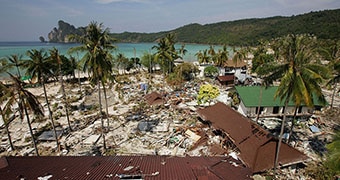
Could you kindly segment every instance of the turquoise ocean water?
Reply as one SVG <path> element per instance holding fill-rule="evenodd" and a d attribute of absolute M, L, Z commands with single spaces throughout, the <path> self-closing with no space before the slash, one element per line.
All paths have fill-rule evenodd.
<path fill-rule="evenodd" d="M 54 47 L 58 49 L 60 53 L 69 56 L 67 52 L 69 48 L 80 45 L 78 44 L 73 44 L 51 43 L 29 42 L 0 42 L 0 58 L 7 57 L 13 54 L 22 55 L 23 59 L 27 58 L 26 53 L 28 50 L 35 49 L 39 50 L 43 48 L 46 52 Z M 153 51 L 152 48 L 157 43 L 116 43 L 115 46 L 117 47 L 115 51 L 113 51 L 113 55 L 120 53 L 124 54 L 126 57 L 130 58 L 135 56 L 140 58 L 145 52 L 149 52 L 154 53 L 154 49 Z M 198 58 L 194 55 L 201 50 L 208 49 L 210 45 L 192 44 L 185 44 L 185 48 L 187 51 L 183 58 L 186 61 L 194 61 Z M 179 49 L 181 46 L 181 44 L 176 44 L 176 49 Z M 215 49 L 217 50 L 221 46 L 216 46 Z M 79 58 L 81 58 L 82 54 L 78 54 Z M 77 54 L 72 55 L 77 58 Z"/>
<path fill-rule="evenodd" d="M 28 58 L 26 54 L 28 50 L 36 49 L 38 50 L 42 49 L 47 52 L 54 47 L 58 49 L 60 53 L 69 57 L 68 51 L 70 47 L 79 46 L 79 44 L 74 44 L 52 43 L 30 42 L 0 42 L 0 58 L 5 58 L 11 55 L 21 55 L 23 60 Z M 154 43 L 115 43 L 116 48 L 113 52 L 114 56 L 120 53 L 124 54 L 127 58 L 137 57 L 141 57 L 145 53 L 153 53 L 156 51 L 151 48 L 158 44 Z M 187 51 L 183 58 L 186 61 L 197 61 L 196 53 L 201 50 L 208 49 L 210 45 L 192 44 L 185 44 L 185 48 Z M 81 59 L 83 54 L 77 53 L 71 55 L 77 59 Z M 175 44 L 175 48 L 179 50 L 182 44 Z M 0 74 L 0 78 L 6 78 L 8 74 Z M 220 46 L 214 46 L 216 51 L 222 47 Z"/>

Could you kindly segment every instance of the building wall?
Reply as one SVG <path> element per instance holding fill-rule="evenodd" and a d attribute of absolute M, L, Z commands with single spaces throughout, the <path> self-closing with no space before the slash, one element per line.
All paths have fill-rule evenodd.
<path fill-rule="evenodd" d="M 248 113 L 251 113 L 247 111 L 249 111 L 248 108 L 246 108 L 243 102 L 244 101 L 241 101 L 238 107 L 238 113 L 239 111 L 242 115 L 247 116 L 251 115 Z"/>
<path fill-rule="evenodd" d="M 257 107 L 246 107 L 242 101 L 241 101 L 238 108 L 238 112 L 239 112 L 245 116 L 252 117 L 256 117 L 257 113 Z M 281 116 L 283 115 L 284 107 L 279 107 L 278 113 L 275 114 L 273 113 L 274 107 L 263 107 L 263 109 L 261 113 L 260 111 L 260 116 Z M 297 112 L 297 116 L 301 115 L 305 115 L 310 114 L 310 112 L 313 110 L 310 108 L 306 107 L 302 107 L 301 112 Z M 294 113 L 295 108 L 293 107 L 289 107 L 287 108 L 287 112 L 289 115 L 293 115 Z"/>

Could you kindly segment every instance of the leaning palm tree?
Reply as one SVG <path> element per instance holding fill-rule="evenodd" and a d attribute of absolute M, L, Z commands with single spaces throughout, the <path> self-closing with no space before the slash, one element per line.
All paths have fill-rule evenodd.
<path fill-rule="evenodd" d="M 296 107 L 304 104 L 310 107 L 314 106 L 314 102 L 315 97 L 319 102 L 326 103 L 321 89 L 320 84 L 328 75 L 328 69 L 317 63 L 315 59 L 313 45 L 314 39 L 315 38 L 303 35 L 289 35 L 284 38 L 278 40 L 274 43 L 278 43 L 282 46 L 278 50 L 278 60 L 274 63 L 266 63 L 258 72 L 261 74 L 265 75 L 265 82 L 272 82 L 280 79 L 280 84 L 274 98 L 280 98 L 281 101 L 284 101 L 284 107 L 283 117 L 275 159 L 274 166 L 274 171 L 277 168 L 280 151 L 287 114 L 287 109 L 289 101 L 293 101 Z M 262 72 L 270 72 L 266 74 Z"/>
<path fill-rule="evenodd" d="M 4 123 L 5 128 L 8 139 L 11 149 L 12 150 L 14 150 L 14 146 L 12 141 L 9 129 L 9 124 L 10 124 L 13 119 L 14 121 L 15 116 L 12 110 L 12 105 L 15 100 L 14 92 L 9 88 L 5 86 L 1 81 L 0 83 L 0 112 L 2 119 Z"/>
<path fill-rule="evenodd" d="M 39 83 L 41 83 L 43 87 L 44 95 L 49 114 L 49 118 L 50 118 L 53 131 L 55 138 L 56 144 L 56 148 L 59 149 L 59 143 L 57 134 L 54 121 L 53 118 L 47 94 L 45 83 L 47 81 L 47 77 L 51 77 L 52 73 L 49 68 L 50 66 L 51 68 L 51 62 L 49 62 L 48 54 L 41 49 L 41 50 L 32 49 L 32 50 L 27 51 L 27 54 L 30 59 L 26 60 L 24 66 L 25 68 L 26 66 L 26 73 L 27 75 L 31 75 L 32 78 L 37 78 Z"/>
<path fill-rule="evenodd" d="M 11 74 L 10 75 L 10 76 L 13 82 L 13 91 L 15 95 L 16 96 L 12 96 L 17 98 L 19 103 L 19 107 L 22 108 L 25 113 L 30 133 L 37 157 L 39 154 L 36 142 L 34 136 L 29 116 L 29 110 L 33 112 L 34 114 L 39 116 L 43 116 L 43 108 L 36 97 L 30 92 L 23 87 L 23 82 L 22 82 L 16 77 Z"/>
<path fill-rule="evenodd" d="M 101 86 L 105 82 L 103 78 L 110 76 L 112 72 L 112 56 L 110 56 L 111 52 L 116 47 L 112 43 L 116 40 L 109 35 L 109 29 L 103 29 L 103 25 L 96 22 L 92 22 L 87 26 L 85 35 L 81 36 L 73 35 L 68 38 L 76 40 L 83 45 L 76 47 L 70 49 L 70 52 L 74 52 L 79 51 L 85 52 L 85 54 L 81 60 L 81 64 L 84 72 L 88 72 L 90 77 L 90 81 L 98 86 L 99 105 L 100 111 L 101 124 L 102 128 L 101 133 L 103 140 L 103 146 L 106 150 L 106 145 L 104 133 L 104 125 L 102 108 L 101 95 Z"/>

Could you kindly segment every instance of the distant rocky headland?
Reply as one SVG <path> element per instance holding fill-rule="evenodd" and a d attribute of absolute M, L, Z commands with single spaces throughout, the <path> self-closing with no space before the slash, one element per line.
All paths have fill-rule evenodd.
<path fill-rule="evenodd" d="M 61 20 L 59 20 L 58 23 L 58 28 L 54 27 L 51 32 L 48 33 L 48 36 L 49 42 L 64 43 L 68 43 L 70 42 L 67 36 L 71 34 L 75 34 L 80 35 L 84 34 L 86 27 L 80 27 L 76 28 L 72 25 L 68 23 Z"/>
<path fill-rule="evenodd" d="M 334 10 L 325 10 L 287 17 L 279 16 L 264 18 L 259 18 L 245 19 L 233 21 L 229 21 L 203 25 L 195 23 L 186 25 L 173 30 L 165 31 L 154 33 L 144 33 L 132 32 L 114 33 L 110 34 L 120 42 L 154 42 L 169 33 L 175 33 L 178 42 L 188 43 L 211 44 L 225 44 L 235 46 L 245 46 L 257 44 L 260 40 L 264 41 L 290 34 L 311 34 L 320 39 L 340 39 L 340 9 Z M 51 42 L 66 43 L 70 42 L 66 35 L 73 34 L 83 35 L 86 27 L 79 27 L 77 28 L 70 24 L 61 20 L 58 23 L 58 27 L 54 27 L 50 33 L 48 33 L 48 41 Z"/>

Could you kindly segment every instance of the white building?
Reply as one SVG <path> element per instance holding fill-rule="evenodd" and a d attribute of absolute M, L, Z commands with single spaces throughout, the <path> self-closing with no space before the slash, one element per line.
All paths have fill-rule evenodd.
<path fill-rule="evenodd" d="M 278 87 L 276 86 L 267 87 L 267 88 L 259 86 L 237 86 L 235 87 L 240 99 L 240 103 L 238 107 L 238 111 L 245 116 L 252 118 L 257 116 L 258 109 L 260 106 L 260 117 L 276 117 L 283 116 L 284 110 L 284 101 L 280 101 L 279 97 L 275 99 L 275 93 Z M 315 110 L 320 110 L 323 105 L 314 98 L 314 102 L 315 106 L 313 107 L 308 107 L 302 104 L 297 110 L 297 116 L 306 116 L 310 115 Z M 295 107 L 294 103 L 290 101 L 288 104 L 287 114 L 291 116 L 294 115 Z M 262 96 L 261 93 L 261 88 L 262 90 Z"/>

